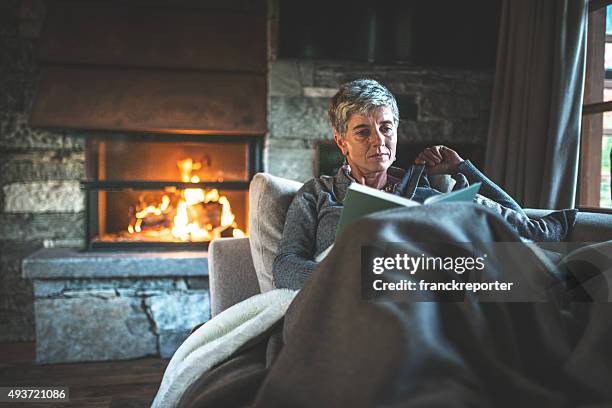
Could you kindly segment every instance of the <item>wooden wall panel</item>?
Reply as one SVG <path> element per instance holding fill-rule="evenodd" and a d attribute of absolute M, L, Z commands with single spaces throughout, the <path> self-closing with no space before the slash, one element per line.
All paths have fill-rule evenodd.
<path fill-rule="evenodd" d="M 162 68 L 181 68 L 257 72 L 264 73 L 266 69 L 266 26 L 264 14 L 217 10 L 206 10 L 123 4 L 64 1 L 48 2 L 49 11 L 39 48 L 39 57 L 42 61 L 56 64 L 73 63 L 80 64 Z"/>
<path fill-rule="evenodd" d="M 263 135 L 266 130 L 266 81 L 264 75 L 240 73 L 221 73 L 192 71 L 47 67 L 42 70 L 36 99 L 32 109 L 31 124 L 35 126 L 88 129 L 164 132 L 170 133 Z"/>

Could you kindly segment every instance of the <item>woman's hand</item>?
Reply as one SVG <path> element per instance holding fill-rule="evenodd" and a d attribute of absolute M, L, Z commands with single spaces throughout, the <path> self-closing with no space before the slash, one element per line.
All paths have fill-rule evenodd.
<path fill-rule="evenodd" d="M 425 149 L 420 153 L 415 160 L 415 164 L 422 164 L 426 165 L 428 173 L 432 175 L 439 174 L 452 174 L 456 172 L 459 165 L 464 161 L 454 150 L 442 145 L 437 145 Z"/>

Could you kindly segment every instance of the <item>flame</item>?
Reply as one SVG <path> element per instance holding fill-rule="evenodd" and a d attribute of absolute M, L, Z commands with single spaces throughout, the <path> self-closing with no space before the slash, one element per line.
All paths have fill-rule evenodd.
<path fill-rule="evenodd" d="M 128 225 L 127 230 L 130 235 L 143 232 L 143 222 L 148 217 L 162 217 L 167 216 L 172 218 L 172 224 L 167 230 L 175 240 L 186 241 L 205 241 L 220 237 L 222 232 L 229 229 L 232 237 L 244 237 L 245 233 L 237 227 L 230 203 L 227 197 L 219 194 L 218 189 L 186 188 L 175 192 L 179 197 L 174 210 L 170 198 L 167 194 L 162 197 L 161 203 L 157 204 L 144 203 L 134 214 L 135 220 Z M 220 225 L 216 227 L 209 223 L 201 226 L 198 219 L 198 206 L 206 203 L 217 203 L 221 205 Z M 182 182 L 200 183 L 200 177 L 191 173 L 202 168 L 202 163 L 194 162 L 192 157 L 177 161 L 177 165 Z M 151 235 L 158 237 L 163 234 L 163 227 L 159 227 L 158 231 L 146 231 Z M 174 214 L 173 218 L 170 214 Z"/>
<path fill-rule="evenodd" d="M 230 226 L 232 225 L 235 218 L 231 211 L 231 209 L 229 201 L 225 196 L 221 196 L 218 201 L 220 203 L 223 205 L 222 210 L 221 221 L 221 225 L 225 227 Z"/>
<path fill-rule="evenodd" d="M 188 182 L 192 181 L 191 176 L 192 171 L 198 170 L 203 166 L 198 162 L 194 162 L 192 158 L 187 158 L 177 162 L 181 176 L 181 180 L 184 182 Z M 199 183 L 199 177 L 198 180 Z M 193 176 L 196 177 L 198 176 Z"/>

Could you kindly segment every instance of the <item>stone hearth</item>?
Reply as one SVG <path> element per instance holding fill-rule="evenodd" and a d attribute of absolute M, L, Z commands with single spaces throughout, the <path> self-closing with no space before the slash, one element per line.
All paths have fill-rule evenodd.
<path fill-rule="evenodd" d="M 210 319 L 210 303 L 208 285 L 208 261 L 206 252 L 142 252 L 118 253 L 82 252 L 72 249 L 42 249 L 23 260 L 23 277 L 33 281 L 35 304 L 35 324 L 37 344 L 37 363 L 47 363 L 128 359 L 154 354 L 169 359 L 194 326 Z"/>

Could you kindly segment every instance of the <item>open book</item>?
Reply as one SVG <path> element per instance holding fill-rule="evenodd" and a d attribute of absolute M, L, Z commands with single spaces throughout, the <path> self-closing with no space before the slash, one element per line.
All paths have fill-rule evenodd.
<path fill-rule="evenodd" d="M 344 206 L 341 215 L 336 233 L 336 238 L 340 235 L 348 225 L 360 218 L 370 214 L 392 208 L 417 206 L 422 205 L 415 201 L 356 183 L 352 183 L 348 188 L 344 201 Z M 430 197 L 424 201 L 423 205 L 447 202 L 471 202 L 475 197 L 482 183 L 475 183 L 467 187 L 456 191 Z M 315 259 L 318 263 L 331 251 L 333 244 L 318 255 Z"/>

